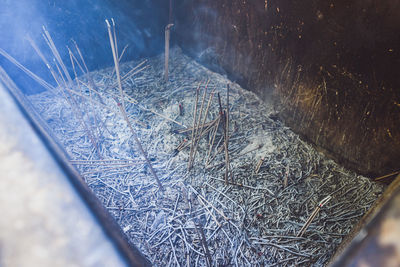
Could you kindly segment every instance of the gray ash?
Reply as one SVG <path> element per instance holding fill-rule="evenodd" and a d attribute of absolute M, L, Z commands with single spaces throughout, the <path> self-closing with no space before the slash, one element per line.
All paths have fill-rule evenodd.
<path fill-rule="evenodd" d="M 171 50 L 170 71 L 170 82 L 163 82 L 163 55 L 149 59 L 144 70 L 125 79 L 123 83 L 127 112 L 149 157 L 166 191 L 161 191 L 132 140 L 130 132 L 115 103 L 119 95 L 112 67 L 91 73 L 96 85 L 93 89 L 85 76 L 76 79 L 72 94 L 84 115 L 84 119 L 94 137 L 99 153 L 94 148 L 82 124 L 59 92 L 47 92 L 29 97 L 33 104 L 48 123 L 91 189 L 114 217 L 131 241 L 157 266 L 177 265 L 206 266 L 206 245 L 214 266 L 262 266 L 325 265 L 340 243 L 382 192 L 384 187 L 343 168 L 317 151 L 277 120 L 273 110 L 257 97 L 221 75 L 214 73 L 182 54 L 179 48 Z M 192 127 L 196 88 L 201 84 L 199 96 L 201 100 L 204 86 L 209 79 L 206 103 L 212 91 L 221 95 L 223 106 L 226 102 L 226 85 L 230 84 L 230 106 L 229 153 L 233 182 L 224 183 L 225 162 L 222 138 L 223 131 L 214 126 L 199 142 L 193 167 L 188 173 L 188 161 L 190 152 L 191 132 L 184 129 Z M 320 211 L 301 238 L 296 236 L 318 203 L 329 194 L 332 198 Z M 219 117 L 218 102 L 215 94 L 206 121 L 211 122 Z M 215 143 L 211 150 L 213 154 L 219 151 L 206 167 L 210 142 L 216 128 Z M 121 63 L 122 77 L 140 62 Z M 257 174 L 254 168 L 263 159 Z M 199 233 L 204 230 L 205 245 Z"/>

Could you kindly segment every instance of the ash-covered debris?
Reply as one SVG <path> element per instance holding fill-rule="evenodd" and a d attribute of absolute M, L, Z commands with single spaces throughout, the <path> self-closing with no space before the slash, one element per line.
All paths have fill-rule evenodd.
<path fill-rule="evenodd" d="M 324 265 L 332 255 L 340 242 L 381 193 L 384 188 L 366 178 L 347 171 L 319 153 L 276 119 L 274 112 L 252 93 L 244 90 L 220 75 L 208 70 L 183 54 L 179 48 L 171 50 L 169 82 L 164 83 L 162 55 L 147 60 L 143 70 L 133 75 L 130 71 L 141 62 L 132 62 L 120 64 L 127 113 L 150 160 L 165 189 L 161 192 L 131 137 L 128 125 L 118 110 L 118 91 L 113 67 L 91 73 L 96 88 L 91 87 L 86 75 L 74 80 L 73 95 L 84 115 L 88 130 L 78 121 L 62 94 L 46 92 L 29 98 L 50 126 L 71 157 L 74 164 L 90 187 L 115 218 L 129 238 L 157 266 L 205 266 L 209 259 L 212 266 L 263 266 Z M 222 120 L 228 117 L 221 114 L 217 97 L 219 92 L 223 114 L 229 114 L 228 125 L 224 132 Z M 314 217 L 302 236 L 298 236 L 300 231 L 312 214 Z M 333 197 L 313 215 L 319 202 L 329 196 Z M 227 107 L 227 84 L 230 84 L 229 101 L 229 113 Z M 96 148 L 88 137 L 87 131 L 92 133 Z M 193 167 L 188 171 L 191 158 Z M 224 138 L 228 140 L 226 151 Z M 197 110 L 195 107 L 197 89 Z"/>

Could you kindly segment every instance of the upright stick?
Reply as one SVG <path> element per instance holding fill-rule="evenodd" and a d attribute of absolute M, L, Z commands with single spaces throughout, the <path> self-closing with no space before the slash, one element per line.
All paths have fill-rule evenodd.
<path fill-rule="evenodd" d="M 165 82 L 168 82 L 169 70 L 169 52 L 170 34 L 170 30 L 174 24 L 170 23 L 165 28 Z"/>
<path fill-rule="evenodd" d="M 223 138 L 224 142 L 225 158 L 225 163 L 226 167 L 225 172 L 225 183 L 228 184 L 228 178 L 230 171 L 229 155 L 228 146 L 228 139 L 227 126 L 229 125 L 227 121 L 228 118 L 227 111 L 226 112 L 222 109 L 222 105 L 221 100 L 219 92 L 218 94 L 219 112 L 222 123 L 223 133 L 224 131 Z M 229 109 L 229 107 L 226 108 Z M 229 95 L 229 90 L 228 93 Z"/>
<path fill-rule="evenodd" d="M 227 84 L 227 105 L 226 122 L 226 142 L 228 145 L 229 137 L 229 100 L 230 86 L 231 85 Z"/>
<path fill-rule="evenodd" d="M 124 96 L 122 88 L 121 78 L 119 68 L 119 61 L 118 52 L 116 49 L 116 40 L 114 39 L 115 35 L 115 24 L 113 20 L 113 24 L 114 34 L 112 32 L 110 23 L 106 19 L 106 25 L 107 23 L 109 37 L 112 50 L 115 67 L 120 95 L 120 101 L 117 103 L 123 116 L 128 125 L 129 128 L 134 138 L 135 142 L 147 164 L 149 167 L 152 174 L 156 180 L 160 190 L 163 190 L 163 187 L 154 169 L 153 168 L 151 163 L 139 140 L 127 115 L 125 105 Z"/>
<path fill-rule="evenodd" d="M 206 162 L 205 167 L 207 168 L 209 164 L 210 156 L 211 156 L 212 148 L 213 148 L 216 136 L 219 126 L 221 118 L 222 117 L 218 117 L 216 124 L 215 128 L 214 126 L 214 131 L 212 135 L 211 142 L 209 144 L 209 149 L 208 154 L 206 158 Z"/>
<path fill-rule="evenodd" d="M 75 61 L 81 70 L 82 74 L 86 74 L 81 65 L 68 46 L 67 45 L 67 49 L 68 49 L 73 70 L 79 91 L 83 94 L 75 66 Z M 95 90 L 89 86 L 88 85 L 89 91 L 89 97 L 90 101 L 89 105 L 90 105 L 93 116 L 94 123 L 95 127 L 95 129 L 97 129 L 98 138 L 100 138 L 100 132 L 101 132 L 97 121 L 95 109 L 93 103 L 92 94 L 92 90 Z M 89 71 L 87 68 L 85 63 L 84 63 L 82 55 L 81 54 L 81 59 L 86 68 L 88 77 L 90 77 Z M 84 112 L 89 118 L 89 125 L 91 128 L 90 123 L 90 119 L 89 115 L 90 113 L 85 110 Z M 87 106 L 85 104 L 84 107 L 86 110 Z M 91 129 L 94 134 L 95 130 Z"/>
<path fill-rule="evenodd" d="M 67 90 L 69 86 L 73 85 L 72 79 L 68 72 L 66 67 L 62 60 L 60 55 L 48 31 L 43 27 L 44 32 L 43 36 L 47 44 L 51 50 L 55 58 L 53 63 L 56 65 L 59 76 L 53 69 L 50 64 L 45 57 L 33 40 L 28 37 L 27 38 L 30 43 L 39 56 L 48 68 L 59 87 L 59 89 L 68 103 L 71 107 L 74 114 L 79 119 L 83 126 L 87 134 L 99 157 L 102 158 L 93 134 L 90 127 L 89 128 L 87 124 L 84 119 L 84 116 L 80 110 L 77 103 L 72 95 Z M 68 84 L 65 80 L 62 72 L 59 66 L 61 67 L 68 82 Z M 66 88 L 66 95 L 62 88 Z"/>
<path fill-rule="evenodd" d="M 73 42 L 76 50 L 78 53 L 82 63 L 85 68 L 86 72 L 86 73 L 83 70 L 81 65 L 80 67 L 82 71 L 84 73 L 82 74 L 86 74 L 88 79 L 89 83 L 89 89 L 90 91 L 97 90 L 98 92 L 98 89 L 90 72 L 89 71 L 80 49 L 74 39 Z M 101 103 L 104 103 L 102 99 L 100 94 L 97 94 L 97 97 Z M 76 61 L 78 62 L 77 59 Z M 78 64 L 80 65 L 79 62 Z"/>
<path fill-rule="evenodd" d="M 195 133 L 197 122 L 197 109 L 198 105 L 199 91 L 201 83 L 200 82 L 196 90 L 196 97 L 194 109 L 193 114 L 193 120 L 192 137 L 190 151 L 188 166 L 188 170 L 192 169 L 191 168 L 193 152 L 194 145 Z"/>
<path fill-rule="evenodd" d="M 6 58 L 12 63 L 28 75 L 34 80 L 42 86 L 51 92 L 55 93 L 55 88 L 40 77 L 35 74 L 28 69 L 2 49 L 0 47 L 0 55 L 4 56 Z M 48 67 L 49 69 L 49 65 L 45 65 Z"/>
<path fill-rule="evenodd" d="M 227 85 L 227 102 L 226 115 L 225 132 L 224 130 L 225 136 L 225 150 L 226 166 L 226 174 L 225 172 L 226 180 L 227 180 L 230 173 L 232 182 L 233 182 L 233 177 L 230 168 L 229 149 L 229 97 L 230 87 L 228 83 Z"/>

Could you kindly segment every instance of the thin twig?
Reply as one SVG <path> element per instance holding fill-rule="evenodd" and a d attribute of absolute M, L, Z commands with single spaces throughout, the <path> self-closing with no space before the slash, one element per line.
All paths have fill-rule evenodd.
<path fill-rule="evenodd" d="M 210 253 L 209 249 L 205 236 L 203 228 L 200 222 L 195 223 L 195 225 L 196 228 L 199 233 L 203 247 L 206 257 L 206 262 L 208 267 L 212 266 L 212 262 Z"/>
<path fill-rule="evenodd" d="M 194 145 L 194 141 L 195 133 L 197 122 L 197 111 L 198 107 L 199 89 L 201 84 L 200 82 L 196 90 L 196 92 L 195 103 L 193 113 L 193 126 L 191 144 L 189 158 L 188 166 L 188 170 L 190 170 L 192 166 L 192 161 Z"/>
<path fill-rule="evenodd" d="M 327 196 L 322 200 L 320 202 L 316 208 L 314 210 L 305 223 L 297 235 L 297 237 L 302 237 L 304 233 L 307 229 L 311 223 L 317 215 L 321 208 L 332 198 L 331 196 Z"/>
<path fill-rule="evenodd" d="M 194 145 L 193 152 L 191 160 L 192 161 L 190 165 L 191 166 L 193 166 L 197 152 L 198 142 L 198 136 L 200 133 L 200 127 L 203 114 L 203 110 L 208 86 L 210 80 L 208 80 L 205 86 L 201 103 L 200 112 L 198 119 L 198 123 L 196 127 L 196 130 L 194 136 Z"/>
<path fill-rule="evenodd" d="M 107 24 L 110 41 L 111 46 L 113 54 L 114 62 L 117 76 L 118 86 L 120 93 L 120 102 L 118 105 L 123 116 L 128 125 L 129 128 L 135 141 L 137 146 L 150 169 L 150 170 L 154 177 L 155 178 L 160 190 L 163 190 L 163 187 L 154 169 L 153 168 L 151 163 L 139 140 L 135 131 L 134 130 L 126 113 L 124 97 L 121 81 L 120 73 L 119 69 L 118 52 L 114 49 L 116 49 L 115 44 L 116 40 L 113 40 L 113 34 L 112 36 L 111 26 L 108 21 L 109 20 L 106 20 L 106 24 Z M 113 23 L 114 29 L 115 30 L 115 23 Z M 115 35 L 115 31 L 114 32 L 114 37 Z"/>
<path fill-rule="evenodd" d="M 165 28 L 165 75 L 164 73 L 165 82 L 168 82 L 169 74 L 169 54 L 170 36 L 170 31 L 174 24 L 170 23 Z"/>
<path fill-rule="evenodd" d="M 396 171 L 398 172 L 395 172 L 385 175 L 378 177 L 373 180 L 378 181 L 379 181 L 384 179 L 395 175 L 400 174 L 400 171 Z"/>

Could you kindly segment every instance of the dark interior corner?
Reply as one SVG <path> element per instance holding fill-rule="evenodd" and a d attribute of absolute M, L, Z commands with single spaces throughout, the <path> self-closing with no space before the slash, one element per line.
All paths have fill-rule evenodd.
<path fill-rule="evenodd" d="M 163 51 L 163 38 L 164 25 L 168 20 L 168 1 L 136 1 L 122 0 L 117 3 L 111 0 L 65 1 L 51 0 L 47 1 L 33 0 L 23 0 L 21 1 L 6 1 L 0 10 L 0 27 L 2 34 L 0 41 L 0 47 L 41 77 L 51 81 L 52 77 L 38 55 L 37 55 L 26 38 L 31 37 L 43 51 L 50 53 L 42 37 L 42 27 L 44 26 L 52 35 L 55 43 L 59 48 L 62 58 L 69 59 L 67 46 L 74 50 L 73 40 L 78 44 L 84 56 L 90 70 L 94 70 L 109 67 L 112 60 L 112 55 L 110 50 L 105 19 L 114 18 L 118 26 L 118 38 L 121 49 L 127 45 L 123 60 L 127 61 L 156 55 Z M 1 57 L 0 62 L 6 69 L 9 74 L 24 91 L 29 94 L 34 94 L 44 90 L 28 77 L 20 75 L 20 71 L 7 60 Z"/>
<path fill-rule="evenodd" d="M 286 124 L 346 166 L 368 176 L 373 177 L 400 170 L 400 126 L 398 122 L 400 115 L 400 80 L 397 75 L 400 64 L 400 16 L 400 5 L 398 1 L 311 1 L 181 1 L 177 8 L 177 25 L 176 32 L 178 43 L 194 57 L 217 70 L 224 72 L 246 88 L 255 92 L 265 100 L 274 104 L 280 117 Z"/>

